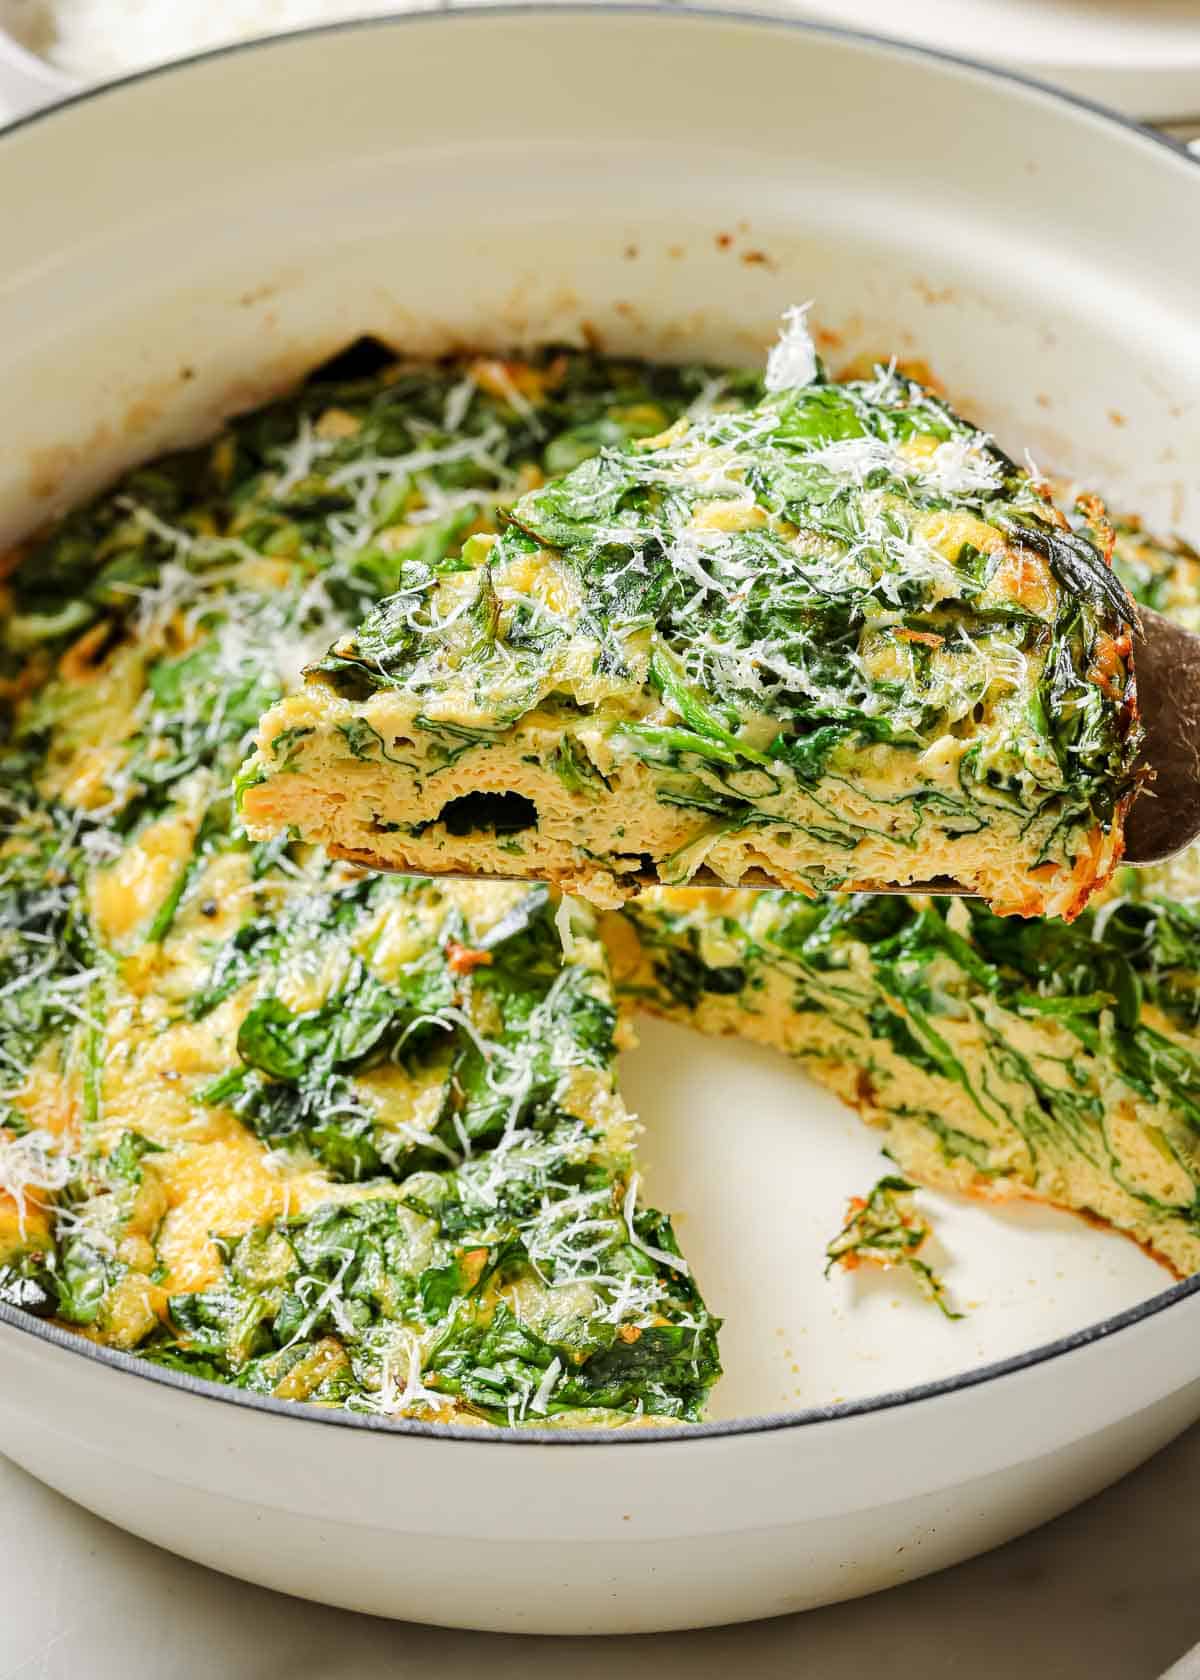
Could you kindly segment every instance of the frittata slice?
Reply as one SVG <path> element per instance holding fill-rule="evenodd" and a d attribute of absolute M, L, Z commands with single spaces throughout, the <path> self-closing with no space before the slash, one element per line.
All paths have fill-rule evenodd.
<path fill-rule="evenodd" d="M 267 1392 L 450 1421 L 465 1414 L 495 1422 L 620 1420 L 640 1416 L 698 1418 L 718 1369 L 715 1332 L 665 1218 L 639 1203 L 635 1126 L 614 1090 L 615 1013 L 602 955 L 586 915 L 573 912 L 571 963 L 564 963 L 559 926 L 546 888 L 436 887 L 428 882 L 351 877 L 334 865 L 322 893 L 315 884 L 289 907 L 294 921 L 217 950 L 210 972 L 221 992 L 231 965 L 242 973 L 233 1066 L 192 1091 L 192 1101 L 217 1114 L 230 1112 L 262 1142 L 289 1189 L 274 1218 L 217 1233 L 219 1264 L 203 1287 L 168 1296 L 164 1324 L 142 1347 L 143 1354 Z M 159 1235 L 160 1254 L 171 1239 L 169 1218 Z"/>
<path fill-rule="evenodd" d="M 14 1134 L 0 1147 L 11 1231 L 0 1235 L 0 1297 L 154 1361 L 269 1394 L 444 1421 L 618 1423 L 638 1416 L 697 1419 L 719 1367 L 715 1331 L 666 1219 L 640 1203 L 635 1126 L 614 1090 L 615 1014 L 601 949 L 584 913 L 574 912 L 569 965 L 545 887 L 455 886 L 371 877 L 314 858 L 274 915 L 243 916 L 203 966 L 187 916 L 163 946 L 152 995 L 133 995 L 115 979 L 97 981 L 78 1035 L 46 1046 L 40 1070 L 83 1058 L 91 1084 L 78 1125 Z M 37 1076 L 12 1094 L 13 1117 L 28 1115 L 46 1086 Z M 228 858 L 213 866 L 207 890 L 234 886 Z"/>
<path fill-rule="evenodd" d="M 772 358 L 766 399 L 744 410 L 686 415 L 654 437 L 599 454 L 518 501 L 501 532 L 398 568 L 398 590 L 306 673 L 305 689 L 268 712 L 240 784 L 240 807 L 252 835 L 295 834 L 372 868 L 547 879 L 611 905 L 651 882 L 778 883 L 807 894 L 952 879 L 1003 914 L 1076 916 L 1119 859 L 1138 734 L 1131 655 L 1132 604 L 1096 545 L 1069 525 L 1031 478 L 930 392 L 891 369 L 844 385 L 827 384 L 800 350 L 800 320 Z"/>

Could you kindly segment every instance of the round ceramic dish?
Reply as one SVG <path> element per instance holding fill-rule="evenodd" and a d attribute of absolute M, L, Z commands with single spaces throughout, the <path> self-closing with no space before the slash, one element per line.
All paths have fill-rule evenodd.
<path fill-rule="evenodd" d="M 0 138 L 0 540 L 23 533 L 132 460 L 199 434 L 366 330 L 413 351 L 590 335 L 608 347 L 664 355 L 758 359 L 785 304 L 814 296 L 831 361 L 866 350 L 921 355 L 1006 445 L 1100 483 L 1116 501 L 1176 527 L 1200 524 L 1200 332 L 1192 278 L 1200 268 L 1200 172 L 1168 143 L 1030 84 L 882 42 L 765 19 L 679 11 L 552 8 L 425 15 L 309 33 L 190 62 L 99 91 L 18 126 Z M 974 1311 L 950 1326 L 887 1282 L 864 1291 L 820 1283 L 820 1252 L 847 1194 L 868 1187 L 879 1163 L 874 1140 L 781 1061 L 652 1026 L 625 1082 L 648 1124 L 646 1175 L 657 1201 L 684 1212 L 683 1235 L 712 1302 L 730 1320 L 714 1425 L 586 1436 L 434 1429 L 257 1400 L 140 1365 L 11 1311 L 0 1311 L 0 1443 L 18 1462 L 104 1516 L 185 1555 L 270 1586 L 378 1613 L 483 1628 L 572 1632 L 661 1629 L 783 1612 L 896 1583 L 1009 1537 L 1112 1481 L 1200 1414 L 1200 1278 L 1174 1287 L 1129 1244 L 1051 1214 L 945 1208 L 950 1284 Z"/>

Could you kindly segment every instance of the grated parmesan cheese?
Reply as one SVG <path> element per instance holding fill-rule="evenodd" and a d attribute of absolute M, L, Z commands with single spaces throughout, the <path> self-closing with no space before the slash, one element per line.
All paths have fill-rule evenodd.
<path fill-rule="evenodd" d="M 585 913 L 581 901 L 569 894 L 564 893 L 554 916 L 555 925 L 561 944 L 565 963 L 570 963 L 576 960 L 578 953 L 578 947 L 572 927 L 572 916 Z"/>
<path fill-rule="evenodd" d="M 554 1388 L 562 1371 L 562 1361 L 556 1355 L 547 1367 L 529 1406 L 529 1410 L 536 1415 L 543 1415 L 547 1412 L 548 1404 Z"/>
<path fill-rule="evenodd" d="M 71 1178 L 73 1166 L 60 1138 L 44 1130 L 38 1129 L 18 1137 L 0 1141 L 0 1189 L 11 1198 L 17 1207 L 18 1227 L 23 1240 L 27 1234 L 27 1222 L 30 1210 L 43 1211 L 48 1204 L 46 1199 L 64 1188 Z"/>
<path fill-rule="evenodd" d="M 807 324 L 807 314 L 812 305 L 811 301 L 789 308 L 784 315 L 784 324 L 779 340 L 768 355 L 765 384 L 768 393 L 806 386 L 814 381 L 818 372 L 815 346 Z"/>

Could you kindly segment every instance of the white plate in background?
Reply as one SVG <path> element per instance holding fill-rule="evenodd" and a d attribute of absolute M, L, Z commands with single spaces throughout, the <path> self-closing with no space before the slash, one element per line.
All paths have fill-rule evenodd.
<path fill-rule="evenodd" d="M 813 20 L 902 39 L 1025 73 L 1144 121 L 1167 122 L 1200 119 L 1200 7 L 1195 0 L 796 0 L 791 9 Z"/>
<path fill-rule="evenodd" d="M 1200 7 L 1195 0 L 765 0 L 742 9 L 785 13 L 915 43 L 1027 74 L 1145 121 L 1161 123 L 1200 119 Z M 22 111 L 61 98 L 85 85 L 85 80 L 22 48 L 19 18 L 29 0 L 0 0 L 0 123 Z M 397 0 L 396 10 L 424 9 L 439 0 Z M 198 3 L 202 0 L 157 0 L 159 7 Z M 739 0 L 711 0 L 726 9 L 739 10 Z M 446 8 L 481 0 L 442 0 Z"/>

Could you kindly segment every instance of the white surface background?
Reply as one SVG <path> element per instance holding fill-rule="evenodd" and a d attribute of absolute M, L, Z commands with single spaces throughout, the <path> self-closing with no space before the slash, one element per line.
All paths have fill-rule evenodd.
<path fill-rule="evenodd" d="M 578 1680 L 699 1680 L 731 1674 L 753 1680 L 817 1680 L 901 1671 L 939 1680 L 1153 1680 L 1200 1636 L 1200 1432 L 1198 1427 L 1125 1482 L 1031 1536 L 950 1571 L 875 1597 L 788 1618 L 708 1631 L 632 1638 L 556 1640 L 460 1633 L 387 1622 L 314 1606 L 237 1582 L 171 1557 L 86 1514 L 0 1458 L 0 1680 L 315 1680 L 398 1680 L 435 1675 L 441 1680 Z"/>

